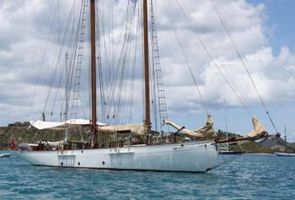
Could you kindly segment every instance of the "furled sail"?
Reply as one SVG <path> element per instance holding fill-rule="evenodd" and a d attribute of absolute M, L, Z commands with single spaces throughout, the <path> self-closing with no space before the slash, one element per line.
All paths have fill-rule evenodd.
<path fill-rule="evenodd" d="M 65 125 L 65 122 L 54 122 L 44 121 L 38 120 L 36 121 L 30 121 L 30 125 L 34 127 L 39 130 L 50 129 L 55 129 L 59 127 L 61 127 Z"/>
<path fill-rule="evenodd" d="M 257 117 L 253 116 L 252 118 L 253 128 L 254 128 L 251 132 L 246 135 L 250 138 L 251 138 L 255 139 L 263 137 L 267 135 L 268 134 L 266 130 L 262 124 Z"/>
<path fill-rule="evenodd" d="M 192 130 L 188 129 L 183 126 L 180 126 L 171 121 L 165 120 L 164 123 L 171 126 L 181 133 L 186 135 L 190 137 L 201 138 L 208 137 L 210 138 L 215 137 L 215 132 L 213 127 L 214 123 L 213 119 L 212 119 L 211 115 L 208 114 L 206 123 L 205 124 L 202 128 L 196 130 Z"/>
<path fill-rule="evenodd" d="M 204 126 L 201 128 L 197 130 L 194 130 L 194 132 L 201 134 L 208 138 L 212 138 L 216 136 L 216 134 L 213 127 L 214 123 L 212 116 L 209 113 L 207 116 L 207 120 Z"/>
<path fill-rule="evenodd" d="M 111 134 L 120 132 L 125 133 L 129 133 L 129 132 L 135 135 L 145 135 L 146 131 L 145 126 L 142 124 L 124 124 L 122 125 L 110 125 L 98 127 L 99 130 L 105 132 L 103 133 L 107 133 Z"/>
<path fill-rule="evenodd" d="M 53 142 L 48 141 L 47 143 L 51 146 L 59 146 L 64 144 L 66 142 L 63 140 L 59 141 Z"/>
<path fill-rule="evenodd" d="M 204 135 L 200 133 L 194 132 L 193 130 L 187 129 L 183 126 L 180 126 L 173 122 L 172 121 L 164 120 L 164 123 L 171 126 L 181 133 L 190 137 L 200 138 L 204 138 Z"/>
<path fill-rule="evenodd" d="M 31 125 L 39 130 L 49 129 L 53 129 L 57 130 L 64 129 L 68 126 L 78 126 L 89 125 L 90 121 L 89 120 L 79 119 L 70 119 L 64 122 L 51 122 L 38 120 L 36 121 L 30 121 Z M 136 135 L 145 135 L 146 130 L 143 124 L 134 124 L 114 125 L 107 125 L 103 123 L 98 122 L 97 124 L 99 130 L 110 134 L 118 132 L 129 132 Z"/>
<path fill-rule="evenodd" d="M 31 126 L 32 126 L 38 129 L 38 130 L 51 129 L 63 129 L 67 126 L 72 126 L 79 125 L 77 126 L 89 125 L 90 123 L 90 121 L 89 120 L 79 119 L 69 119 L 69 120 L 62 122 L 53 122 L 37 120 L 38 121 L 30 121 Z M 100 126 L 105 126 L 106 124 L 98 122 L 97 125 Z"/>

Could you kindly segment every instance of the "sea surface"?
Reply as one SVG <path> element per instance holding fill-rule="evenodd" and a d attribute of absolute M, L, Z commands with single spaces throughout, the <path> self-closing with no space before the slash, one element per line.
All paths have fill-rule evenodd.
<path fill-rule="evenodd" d="M 227 161 L 218 168 L 204 174 L 182 173 L 144 172 L 74 169 L 68 169 L 32 166 L 24 161 L 14 156 L 7 158 L 0 158 L 0 200 L 45 199 L 139 199 L 180 199 L 261 199 L 295 199 L 295 157 L 278 157 L 271 155 L 244 155 L 232 156 L 224 155 L 220 161 Z"/>

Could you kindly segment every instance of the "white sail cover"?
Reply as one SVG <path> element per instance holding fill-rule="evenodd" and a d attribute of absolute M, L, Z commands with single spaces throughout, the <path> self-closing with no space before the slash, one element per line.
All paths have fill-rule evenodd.
<path fill-rule="evenodd" d="M 89 120 L 81 119 L 70 119 L 65 122 L 66 124 L 75 125 L 86 125 L 90 124 L 90 121 Z M 97 124 L 100 125 L 100 123 Z"/>
<path fill-rule="evenodd" d="M 53 142 L 48 141 L 47 143 L 51 146 L 55 146 L 56 147 L 64 144 L 66 142 L 63 140 L 59 141 Z"/>
<path fill-rule="evenodd" d="M 34 127 L 39 130 L 47 129 L 51 129 L 64 126 L 65 124 L 65 122 L 51 122 L 38 120 L 36 121 L 30 121 L 30 124 Z"/>
<path fill-rule="evenodd" d="M 63 128 L 67 125 L 71 126 L 76 125 L 81 125 L 79 126 L 88 125 L 90 124 L 90 122 L 89 120 L 81 119 L 69 119 L 69 120 L 62 122 L 53 122 L 37 120 L 38 121 L 30 121 L 30 123 L 31 125 L 39 130 L 50 129 L 59 129 Z M 97 125 L 100 126 L 105 126 L 106 124 L 98 122 Z"/>
<path fill-rule="evenodd" d="M 99 130 L 104 132 L 105 133 L 114 134 L 112 133 L 121 132 L 131 132 L 132 134 L 139 135 L 145 135 L 146 131 L 146 129 L 144 125 L 142 124 L 123 124 L 121 125 L 110 125 L 98 127 Z"/>
<path fill-rule="evenodd" d="M 263 125 L 262 124 L 257 117 L 253 116 L 252 118 L 253 128 L 254 128 L 251 132 L 247 134 L 248 136 L 248 137 L 252 138 L 256 138 L 263 137 L 266 133 L 267 135 L 267 132 Z"/>
<path fill-rule="evenodd" d="M 90 120 L 80 119 L 70 119 L 66 121 L 65 124 L 70 125 L 89 125 L 91 123 Z M 101 122 L 97 122 L 97 125 L 100 126 L 106 126 L 107 124 Z"/>

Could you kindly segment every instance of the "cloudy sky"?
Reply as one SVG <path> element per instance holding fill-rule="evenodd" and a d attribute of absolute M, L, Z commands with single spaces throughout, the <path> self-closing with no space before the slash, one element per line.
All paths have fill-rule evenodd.
<path fill-rule="evenodd" d="M 282 132 L 286 124 L 290 139 L 295 140 L 295 103 L 295 47 L 293 19 L 295 2 L 286 0 L 183 0 L 157 0 L 156 7 L 159 45 L 164 78 L 169 116 L 171 120 L 190 128 L 201 127 L 207 117 L 196 88 L 194 85 L 185 60 L 185 56 L 198 82 L 206 106 L 210 114 L 214 117 L 216 129 L 227 129 L 235 132 L 246 133 L 252 129 L 251 114 L 259 117 L 271 134 L 274 130 L 262 104 L 233 46 L 238 50 L 259 91 L 278 130 Z M 65 24 L 74 0 L 0 0 L 0 68 L 1 72 L 0 87 L 0 124 L 5 125 L 12 122 L 39 119 L 44 106 L 50 83 L 53 66 L 59 55 L 57 48 L 62 48 L 57 43 L 60 37 L 51 33 L 57 31 L 59 26 L 51 25 L 54 20 L 59 19 L 60 24 Z M 126 1 L 115 1 L 111 4 L 117 14 L 126 10 Z M 119 16 L 114 19 L 114 26 L 112 35 L 116 35 L 116 26 L 121 27 Z M 216 7 L 229 35 L 227 35 L 213 6 Z M 83 96 L 87 96 L 88 92 L 82 83 L 81 92 Z M 135 121 L 142 121 L 141 114 L 134 113 Z M 57 12 L 57 8 L 63 12 Z M 232 43 L 228 36 L 232 37 Z M 183 47 L 182 51 L 178 43 Z"/>

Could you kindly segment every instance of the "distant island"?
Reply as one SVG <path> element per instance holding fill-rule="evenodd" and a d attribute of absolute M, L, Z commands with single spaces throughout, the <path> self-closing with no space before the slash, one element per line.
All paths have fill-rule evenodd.
<path fill-rule="evenodd" d="M 34 128 L 30 126 L 29 122 L 16 122 L 4 127 L 0 127 L 0 150 L 9 149 L 9 144 L 12 139 L 16 140 L 18 144 L 22 142 L 29 143 L 34 143 L 41 140 L 58 141 L 63 139 L 64 137 L 63 131 L 54 131 L 48 130 L 38 131 Z M 282 151 L 295 152 L 295 143 L 288 143 L 286 150 L 285 141 L 281 138 L 279 138 L 274 140 L 268 139 L 258 142 L 246 141 L 235 143 L 229 145 L 229 151 L 235 151 L 245 153 L 273 153 L 278 151 Z M 216 135 L 220 138 L 225 138 L 228 133 L 228 138 L 237 137 L 241 137 L 239 134 L 218 130 Z M 73 134 L 70 138 L 74 140 L 80 138 L 80 135 Z"/>
<path fill-rule="evenodd" d="M 243 141 L 236 143 L 230 144 L 229 146 L 229 150 L 232 151 L 246 153 L 266 153 L 283 152 L 287 152 L 285 151 L 291 152 L 295 152 L 295 143 L 287 143 L 286 147 L 285 145 L 285 141 L 281 138 L 274 139 L 270 138 L 264 140 L 253 142 L 255 141 Z M 222 138 L 225 138 L 227 134 L 229 138 L 236 137 L 243 137 L 240 135 L 235 133 L 227 132 L 221 130 L 217 130 L 217 135 Z"/>

